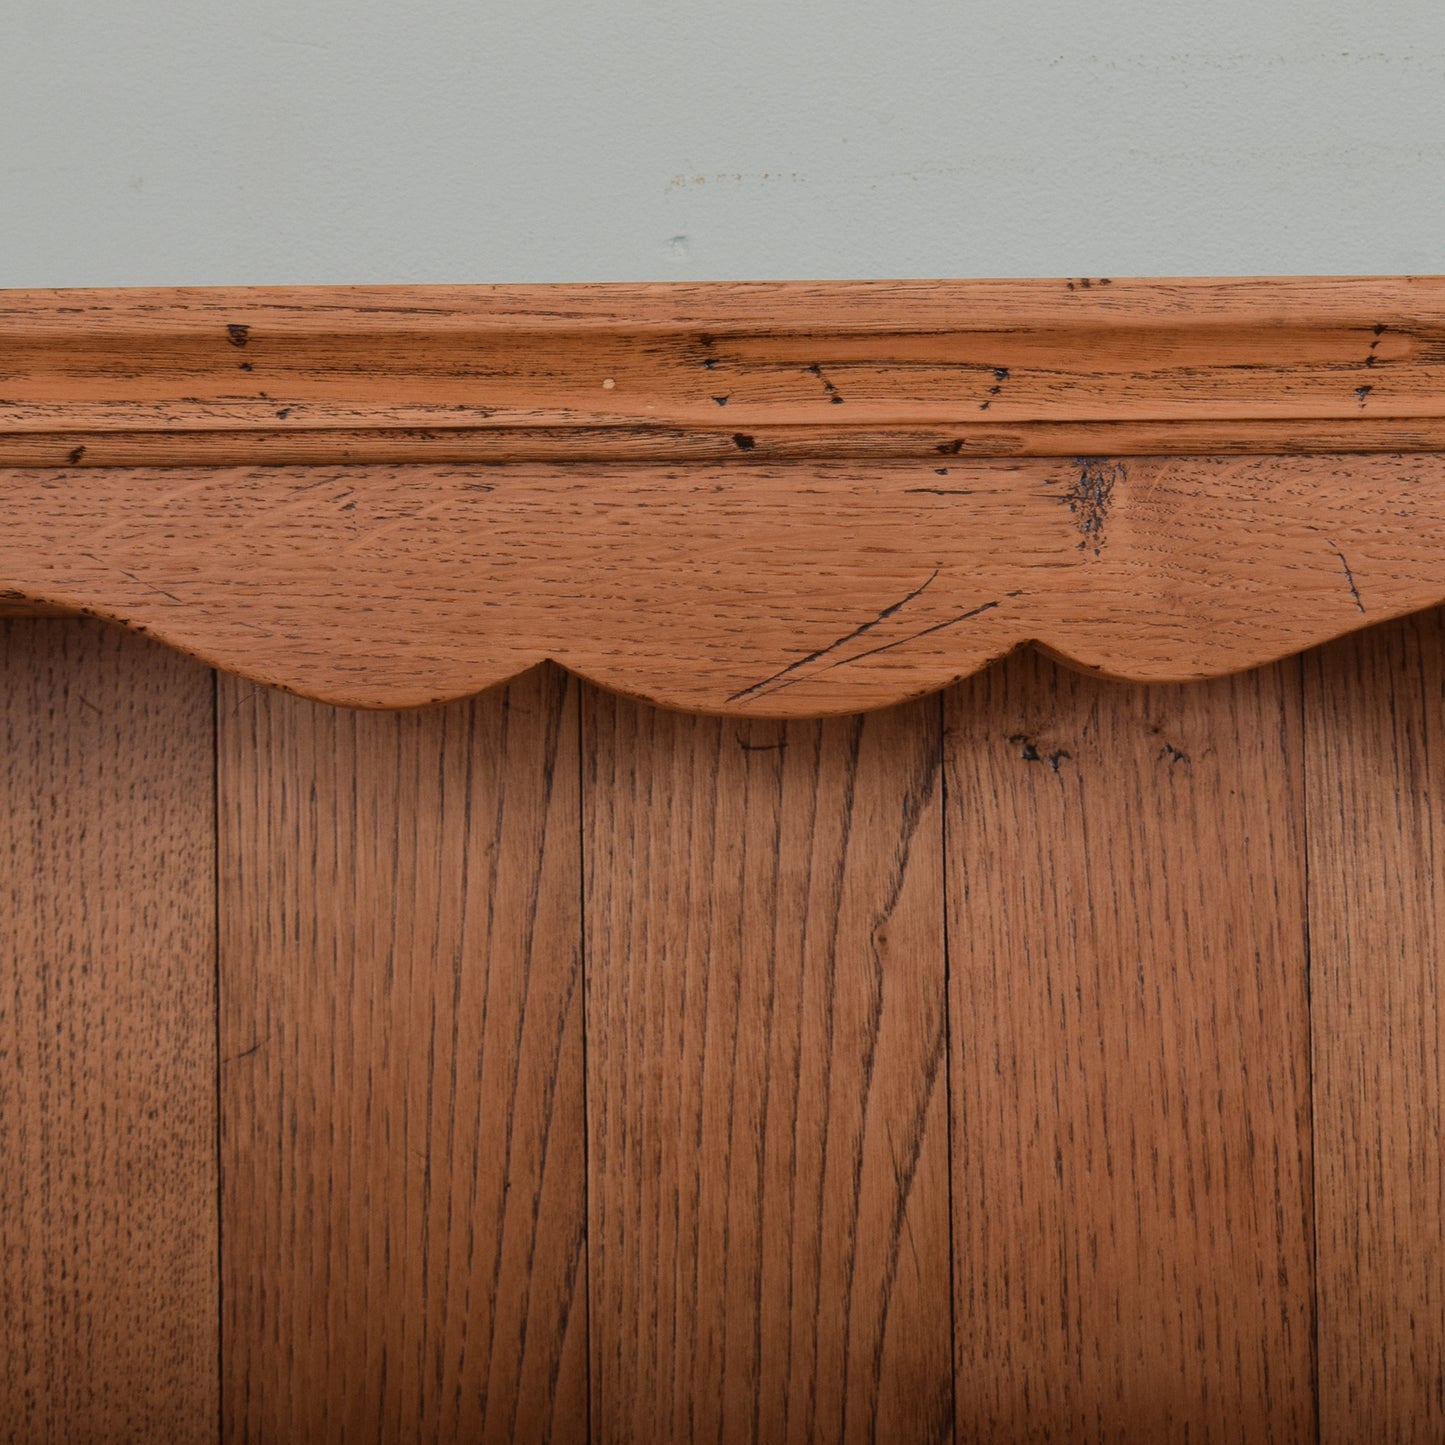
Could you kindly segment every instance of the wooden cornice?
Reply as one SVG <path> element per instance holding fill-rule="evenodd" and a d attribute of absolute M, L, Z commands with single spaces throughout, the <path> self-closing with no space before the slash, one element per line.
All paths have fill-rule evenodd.
<path fill-rule="evenodd" d="M 897 457 L 1415 450 L 1445 445 L 1445 279 L 768 283 L 709 285 L 0 292 L 0 465 L 204 465 L 569 460 L 711 461 Z"/>
<path fill-rule="evenodd" d="M 0 590 L 15 602 L 109 616 L 256 679 L 340 703 L 413 705 L 477 690 L 549 657 L 611 686 L 690 709 L 775 715 L 851 711 L 936 688 L 1030 639 L 1082 666 L 1145 681 L 1196 678 L 1262 663 L 1371 622 L 1445 599 L 1445 277 L 804 283 L 612 286 L 0 292 Z"/>

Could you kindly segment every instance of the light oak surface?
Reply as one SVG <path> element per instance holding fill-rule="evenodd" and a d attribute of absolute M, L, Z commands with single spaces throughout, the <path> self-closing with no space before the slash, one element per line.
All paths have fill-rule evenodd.
<path fill-rule="evenodd" d="M 858 718 L 776 722 L 672 714 L 540 670 L 478 700 L 405 714 L 344 712 L 221 678 L 216 858 L 210 679 L 185 660 L 87 621 L 6 623 L 6 910 L 0 1212 L 5 1264 L 0 1438 L 355 1439 L 982 1439 L 1433 1440 L 1445 1387 L 1434 798 L 1445 667 L 1441 617 L 1431 614 L 1239 677 L 1176 687 L 1117 685 L 1024 654 L 934 698 Z M 211 908 L 220 903 L 219 1019 Z"/>
<path fill-rule="evenodd" d="M 0 621 L 0 1439 L 17 1442 L 213 1441 L 218 1419 L 218 1327 L 213 758 L 213 684 L 206 670 L 144 641 L 91 622 Z"/>
<path fill-rule="evenodd" d="M 1312 1440 L 1314 1433 L 1314 1274 L 1311 1194 L 1302 727 L 1297 663 L 1191 688 L 1131 688 L 1075 675 L 1022 656 L 947 694 L 946 754 L 959 1440 Z"/>
<path fill-rule="evenodd" d="M 882 707 L 947 685 L 1028 640 L 1088 669 L 1140 681 L 1185 680 L 1245 669 L 1444 599 L 1445 277 L 1087 278 L 612 286 L 269 288 L 0 292 L 0 481 L 8 523 L 0 544 L 0 606 L 56 608 L 114 619 L 258 681 L 347 706 L 403 707 L 470 695 L 549 659 L 619 691 L 699 712 L 804 717 Z"/>
<path fill-rule="evenodd" d="M 1445 278 L 1418 277 L 0 293 L 0 612 L 0 739 L 0 1440 L 331 1440 L 1430 1441 L 1445 1433 L 1445 1263 L 1438 870 L 1444 623 L 1445 489 Z"/>
<path fill-rule="evenodd" d="M 645 458 L 658 463 L 736 456 L 740 434 L 762 455 L 933 456 L 948 449 L 1020 454 L 1437 449 L 1445 442 L 1445 280 L 1439 277 L 1109 278 L 458 287 L 191 288 L 0 293 L 0 463 L 53 465 L 284 462 Z"/>
<path fill-rule="evenodd" d="M 951 1434 L 948 1165 L 938 709 L 934 701 L 845 721 L 751 724 L 676 715 L 588 689 L 584 729 L 594 1433 L 598 1440 L 944 1441 Z"/>
<path fill-rule="evenodd" d="M 1445 1438 L 1445 1013 L 1442 1003 L 1441 960 L 1445 931 L 1445 620 L 1438 611 L 1345 641 L 1306 658 L 1313 1064 L 1319 1247 L 1321 1439 L 1333 1445 L 1362 1440 L 1427 1442 Z"/>
<path fill-rule="evenodd" d="M 225 1440 L 578 1440 L 586 1438 L 586 1288 L 576 684 L 549 668 L 476 702 L 401 716 L 339 712 L 223 679 L 219 718 L 223 1360 Z"/>
<path fill-rule="evenodd" d="M 598 683 L 673 705 L 715 713 L 802 717 L 875 707 L 946 685 L 1031 638 L 1084 667 L 1139 680 L 1180 680 L 1246 668 L 1445 598 L 1445 455 L 1338 457 L 1157 458 L 707 467 L 352 467 L 4 472 L 7 524 L 0 542 L 0 582 L 31 597 L 107 615 L 253 678 L 347 705 L 408 706 L 469 694 L 552 658 Z"/>

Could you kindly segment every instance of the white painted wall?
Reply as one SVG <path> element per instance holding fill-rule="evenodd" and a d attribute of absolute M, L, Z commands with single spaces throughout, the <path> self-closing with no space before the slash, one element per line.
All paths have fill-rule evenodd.
<path fill-rule="evenodd" d="M 41 0 L 0 0 L 0 286 L 773 278 L 977 275 L 1445 272 L 1445 2 L 1436 0 L 738 0 Z"/>

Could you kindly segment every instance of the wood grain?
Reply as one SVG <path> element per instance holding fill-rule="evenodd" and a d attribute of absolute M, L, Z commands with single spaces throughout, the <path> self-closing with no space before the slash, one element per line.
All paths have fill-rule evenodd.
<path fill-rule="evenodd" d="M 345 713 L 223 680 L 220 697 L 222 1232 L 225 1438 L 238 1441 L 584 1440 L 587 1434 L 583 1071 L 576 683 L 547 668 L 472 703 L 400 716 Z"/>
<path fill-rule="evenodd" d="M 1445 939 L 1445 813 L 1445 618 L 1437 611 L 1347 640 L 1306 658 L 1309 856 L 1320 1325 L 1321 1437 L 1325 1442 L 1438 1440 L 1445 1436 L 1445 1082 L 1445 1019 L 1439 970 Z"/>
<path fill-rule="evenodd" d="M 598 1441 L 866 1440 L 943 1441 L 952 1433 L 942 880 L 937 703 L 826 723 L 742 723 L 678 716 L 588 688 L 584 716 L 593 1417 Z"/>
<path fill-rule="evenodd" d="M 0 468 L 184 467 L 391 465 L 418 463 L 497 466 L 512 463 L 641 463 L 671 465 L 846 461 L 886 462 L 1021 456 L 1100 457 L 1266 454 L 1287 456 L 1445 451 L 1445 418 L 1390 419 L 1365 416 L 1323 420 L 1259 419 L 1032 421 L 1018 424 L 821 426 L 731 419 L 724 427 L 653 425 L 641 421 L 579 425 L 472 427 L 454 426 L 248 429 L 121 432 L 86 430 L 0 433 Z"/>
<path fill-rule="evenodd" d="M 1308 1036 L 1300 687 L 1297 663 L 1191 688 L 1131 688 L 1077 676 L 1025 655 L 949 692 L 945 736 L 951 996 L 958 1440 L 1312 1440 L 1314 1424 Z"/>
<path fill-rule="evenodd" d="M 836 453 L 862 432 L 867 454 L 930 455 L 951 444 L 1050 454 L 1170 452 L 1177 446 L 1163 433 L 1177 423 L 1224 451 L 1253 428 L 1320 451 L 1344 428 L 1366 449 L 1445 443 L 1445 280 L 1440 277 L 1171 279 L 1104 278 L 617 286 L 270 288 L 10 292 L 0 296 L 0 455 L 6 461 L 262 461 L 273 441 L 296 460 L 390 462 L 478 444 L 499 461 L 534 454 L 595 460 L 625 450 L 666 461 L 729 445 L 733 433 L 791 432 L 790 448 Z M 1084 433 L 1112 426 L 1107 442 L 1083 444 Z M 346 451 L 326 454 L 327 430 Z"/>
<path fill-rule="evenodd" d="M 218 1418 L 215 1049 L 214 818 L 212 795 L 213 680 L 204 670 L 149 643 L 92 622 L 0 622 L 0 1438 L 11 1441 L 214 1440 Z"/>
<path fill-rule="evenodd" d="M 0 544 L 0 585 L 40 601 L 104 614 L 255 679 L 346 705 L 408 706 L 470 694 L 550 658 L 603 685 L 693 711 L 805 717 L 877 707 L 944 686 L 1031 638 L 1083 667 L 1144 681 L 1183 680 L 1246 668 L 1445 598 L 1445 455 L 1019 460 L 688 467 L 345 467 L 2 472 L 7 522 Z"/>

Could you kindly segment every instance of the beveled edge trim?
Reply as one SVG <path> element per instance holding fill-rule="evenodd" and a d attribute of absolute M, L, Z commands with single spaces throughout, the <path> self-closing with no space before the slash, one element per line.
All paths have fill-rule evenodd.
<path fill-rule="evenodd" d="M 1445 277 L 1070 279 L 437 287 L 238 288 L 0 291 L 0 466 L 308 465 L 534 461 L 745 462 L 818 459 L 1420 451 L 1445 450 Z"/>

